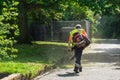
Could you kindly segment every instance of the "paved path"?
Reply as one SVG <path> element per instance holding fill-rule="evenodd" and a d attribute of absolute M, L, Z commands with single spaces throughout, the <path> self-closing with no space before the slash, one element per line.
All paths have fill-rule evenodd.
<path fill-rule="evenodd" d="M 73 69 L 69 68 L 71 69 L 57 69 L 52 72 L 48 73 L 45 73 L 48 75 L 43 76 L 39 76 L 34 79 L 35 80 L 120 80 L 120 44 L 92 44 L 90 47 L 90 49 L 86 50 L 83 55 L 82 60 L 83 68 L 83 72 L 77 74 L 73 72 Z"/>

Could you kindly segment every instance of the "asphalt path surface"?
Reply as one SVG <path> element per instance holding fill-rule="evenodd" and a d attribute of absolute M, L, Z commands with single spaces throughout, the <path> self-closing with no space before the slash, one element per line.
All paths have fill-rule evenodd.
<path fill-rule="evenodd" d="M 75 73 L 73 72 L 73 68 L 65 69 L 58 69 L 51 71 L 53 72 L 48 72 L 43 75 L 38 76 L 32 80 L 120 80 L 120 44 L 114 43 L 116 44 L 112 43 L 98 43 L 100 44 L 96 43 L 98 44 L 91 44 L 88 49 L 84 51 L 84 53 L 82 57 L 83 71 L 79 73 Z"/>

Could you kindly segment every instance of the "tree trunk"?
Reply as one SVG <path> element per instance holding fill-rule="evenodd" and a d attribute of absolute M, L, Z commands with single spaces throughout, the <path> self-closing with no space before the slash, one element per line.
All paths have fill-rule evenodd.
<path fill-rule="evenodd" d="M 18 7 L 19 11 L 19 17 L 18 15 L 19 25 L 20 34 L 19 38 L 18 43 L 27 43 L 27 44 L 31 43 L 31 40 L 29 30 L 27 16 L 27 8 L 25 3 L 21 0 L 19 4 L 19 9 Z"/>

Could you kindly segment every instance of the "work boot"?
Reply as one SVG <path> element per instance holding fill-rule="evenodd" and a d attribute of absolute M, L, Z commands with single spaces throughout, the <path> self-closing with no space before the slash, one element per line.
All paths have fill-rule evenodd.
<path fill-rule="evenodd" d="M 79 69 L 80 72 L 82 72 L 82 65 Z"/>
<path fill-rule="evenodd" d="M 74 72 L 77 73 L 79 73 L 78 69 L 79 68 L 75 66 L 74 68 Z"/>

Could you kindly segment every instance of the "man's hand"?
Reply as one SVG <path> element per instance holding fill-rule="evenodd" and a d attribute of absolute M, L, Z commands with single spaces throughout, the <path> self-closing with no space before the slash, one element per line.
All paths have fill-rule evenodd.
<path fill-rule="evenodd" d="M 70 52 L 71 51 L 71 47 L 68 47 L 68 51 Z"/>

